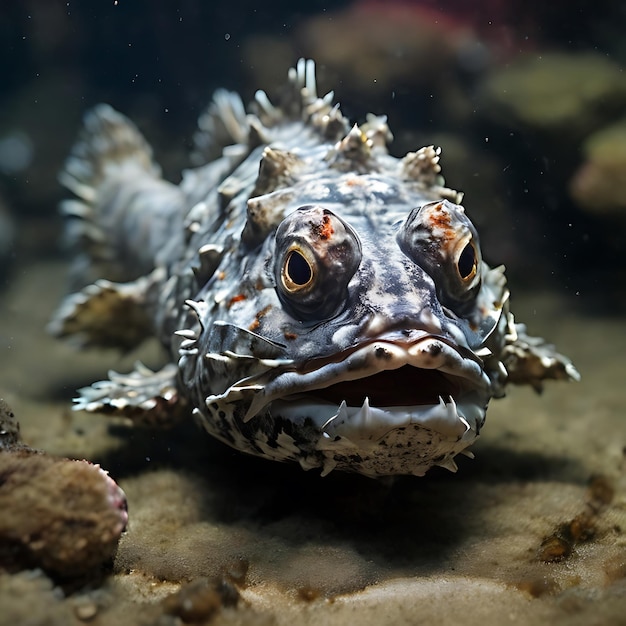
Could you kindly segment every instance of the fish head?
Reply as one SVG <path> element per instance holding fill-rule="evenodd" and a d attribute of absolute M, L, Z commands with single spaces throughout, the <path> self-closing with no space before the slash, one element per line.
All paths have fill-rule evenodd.
<path fill-rule="evenodd" d="M 375 224 L 364 215 L 344 216 L 318 203 L 299 207 L 283 218 L 254 265 L 249 266 L 247 280 L 255 283 L 261 305 L 251 322 L 244 326 L 233 321 L 252 305 L 250 297 L 230 304 L 230 321 L 213 320 L 194 347 L 203 365 L 194 371 L 199 407 L 196 412 L 211 433 L 239 448 L 280 460 L 295 459 L 305 468 L 320 467 L 326 473 L 337 467 L 369 475 L 422 474 L 434 464 L 454 468 L 454 456 L 469 446 L 480 432 L 490 398 L 494 395 L 493 375 L 486 366 L 497 345 L 504 304 L 508 296 L 501 273 L 483 263 L 478 235 L 462 206 L 446 200 L 425 202 L 413 208 L 404 219 Z"/>
<path fill-rule="evenodd" d="M 209 304 L 195 304 L 203 329 L 193 347 L 195 365 L 185 384 L 197 388 L 196 412 L 211 434 L 240 449 L 279 460 L 296 460 L 306 469 L 321 466 L 323 474 L 337 468 L 375 476 L 399 474 L 421 475 L 434 464 L 454 469 L 454 456 L 469 446 L 479 434 L 490 398 L 495 394 L 494 378 L 489 365 L 503 328 L 502 315 L 508 295 L 501 270 L 493 270 L 483 261 L 478 236 L 463 207 L 446 199 L 422 201 L 401 216 L 390 209 L 381 220 L 372 212 L 352 211 L 344 204 L 318 201 L 289 210 L 252 259 L 250 254 L 241 272 L 248 287 L 245 297 L 229 299 L 229 312 L 211 313 Z M 182 360 L 189 359 L 189 350 L 182 350 Z"/>

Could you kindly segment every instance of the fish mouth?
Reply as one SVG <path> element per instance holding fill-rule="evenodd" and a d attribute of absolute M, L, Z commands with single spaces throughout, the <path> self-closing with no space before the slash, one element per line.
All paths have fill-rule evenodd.
<path fill-rule="evenodd" d="M 485 372 L 482 359 L 491 353 L 485 346 L 476 352 L 447 338 L 416 329 L 403 329 L 359 343 L 336 353 L 299 363 L 279 358 L 256 359 L 231 352 L 210 356 L 222 358 L 227 366 L 235 358 L 253 363 L 256 371 L 231 385 L 224 393 L 203 398 L 208 411 L 220 423 L 230 415 L 243 438 L 255 442 L 248 451 L 276 459 L 297 461 L 305 470 L 320 467 L 324 476 L 336 468 L 372 476 L 403 474 L 423 475 L 434 464 L 455 471 L 454 457 L 474 442 L 484 422 L 488 403 L 493 393 L 492 381 Z M 219 438 L 223 433 L 207 418 L 206 427 Z"/>
<path fill-rule="evenodd" d="M 312 394 L 322 400 L 339 404 L 345 401 L 348 406 L 361 406 L 367 397 L 372 406 L 394 406 L 425 405 L 438 403 L 440 397 L 458 397 L 464 386 L 463 380 L 449 374 L 447 375 L 437 370 L 429 370 L 408 365 L 404 365 L 397 369 L 389 370 L 383 370 L 373 375 L 358 379 L 345 381 L 320 389 Z"/>
<path fill-rule="evenodd" d="M 474 439 L 483 423 L 491 388 L 490 381 L 484 371 L 482 360 L 468 348 L 459 347 L 448 339 L 421 332 L 407 342 L 396 337 L 372 339 L 330 356 L 311 360 L 299 367 L 294 366 L 276 367 L 264 381 L 247 379 L 235 384 L 227 393 L 231 401 L 246 396 L 251 399 L 244 420 L 248 421 L 262 413 L 302 426 L 307 423 L 317 429 L 321 437 L 329 438 L 346 437 L 353 441 L 358 440 L 379 441 L 392 430 L 408 426 L 415 426 L 431 429 L 446 439 L 457 440 L 464 437 Z"/>

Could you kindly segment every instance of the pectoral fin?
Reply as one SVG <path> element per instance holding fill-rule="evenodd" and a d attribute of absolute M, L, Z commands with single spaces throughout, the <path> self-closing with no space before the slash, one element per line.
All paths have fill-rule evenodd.
<path fill-rule="evenodd" d="M 529 384 L 537 391 L 542 391 L 542 381 L 550 379 L 572 380 L 576 381 L 580 380 L 580 374 L 569 359 L 556 351 L 555 347 L 541 338 L 528 335 L 524 324 L 510 324 L 506 345 L 504 346 L 502 361 L 508 373 L 508 382 L 516 384 Z"/>
<path fill-rule="evenodd" d="M 79 395 L 75 400 L 74 410 L 84 410 L 90 412 L 103 413 L 128 417 L 136 424 L 151 426 L 165 426 L 174 423 L 185 414 L 186 403 L 179 394 L 176 382 L 177 366 L 171 363 L 157 371 L 153 371 L 140 362 L 136 362 L 134 370 L 127 374 L 121 374 L 113 371 L 109 371 L 107 380 L 100 381 L 79 390 Z"/>
<path fill-rule="evenodd" d="M 127 283 L 116 283 L 106 280 L 99 280 L 81 290 L 66 297 L 48 326 L 49 332 L 57 337 L 66 338 L 79 346 L 118 347 L 127 350 L 134 348 L 153 333 L 151 317 L 149 313 L 150 293 L 160 282 L 161 272 L 156 270 L 149 275 Z"/>

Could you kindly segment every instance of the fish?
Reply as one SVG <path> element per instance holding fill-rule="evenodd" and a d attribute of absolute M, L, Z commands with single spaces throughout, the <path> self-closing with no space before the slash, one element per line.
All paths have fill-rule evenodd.
<path fill-rule="evenodd" d="M 178 185 L 164 179 L 148 142 L 130 120 L 104 103 L 89 111 L 59 179 L 74 196 L 61 202 L 69 240 L 76 251 L 70 270 L 70 290 L 49 323 L 49 332 L 80 347 L 118 347 L 128 352 L 152 336 L 164 346 L 163 367 L 153 370 L 138 361 L 130 373 L 108 372 L 108 377 L 80 390 L 73 409 L 124 416 L 141 425 L 164 426 L 191 415 L 209 434 L 238 451 L 277 461 L 291 461 L 325 476 L 335 469 L 370 476 L 423 475 L 435 465 L 455 471 L 457 454 L 473 456 L 469 448 L 481 433 L 490 399 L 502 397 L 508 384 L 527 384 L 539 391 L 547 379 L 578 380 L 580 376 L 571 361 L 513 319 L 504 266 L 491 267 L 483 258 L 478 234 L 462 203 L 464 194 L 445 186 L 440 163 L 441 149 L 428 145 L 398 158 L 387 151 L 392 135 L 385 116 L 368 115 L 362 124 L 350 124 L 331 93 L 318 97 L 314 61 L 302 59 L 289 71 L 286 84 L 274 103 L 264 91 L 257 91 L 248 109 L 237 94 L 219 89 L 199 118 L 192 161 Z"/>

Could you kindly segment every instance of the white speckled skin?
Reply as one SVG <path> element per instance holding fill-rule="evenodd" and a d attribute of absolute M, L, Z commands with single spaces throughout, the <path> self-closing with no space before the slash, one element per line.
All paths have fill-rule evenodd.
<path fill-rule="evenodd" d="M 130 346 L 154 332 L 169 350 L 172 362 L 156 373 L 139 364 L 131 375 L 110 374 L 109 379 L 82 390 L 76 408 L 123 413 L 143 421 L 167 420 L 188 407 L 211 434 L 239 450 L 278 460 L 295 460 L 305 469 L 319 467 L 324 474 L 336 468 L 375 476 L 424 473 L 435 464 L 454 469 L 454 456 L 467 448 L 479 434 L 490 398 L 501 396 L 509 379 L 539 387 L 543 378 L 577 378 L 571 362 L 512 322 L 503 267 L 491 269 L 482 259 L 478 235 L 459 203 L 462 195 L 443 186 L 437 152 L 430 146 L 396 160 L 384 148 L 390 135 L 384 119 L 371 116 L 365 126 L 350 128 L 330 96 L 317 98 L 313 63 L 302 61 L 290 73 L 289 90 L 276 108 L 263 93 L 257 94 L 255 114 L 247 116 L 237 96 L 220 92 L 201 121 L 197 144 L 203 153 L 215 154 L 220 143 L 226 146 L 219 158 L 185 173 L 180 187 L 161 180 L 146 143 L 129 121 L 102 104 L 86 120 L 86 129 L 69 160 L 62 180 L 82 200 L 65 203 L 65 212 L 74 217 L 76 237 L 87 241 L 88 273 L 75 272 L 87 282 L 96 271 L 101 279 L 68 297 L 51 325 L 51 331 L 86 343 Z"/>

